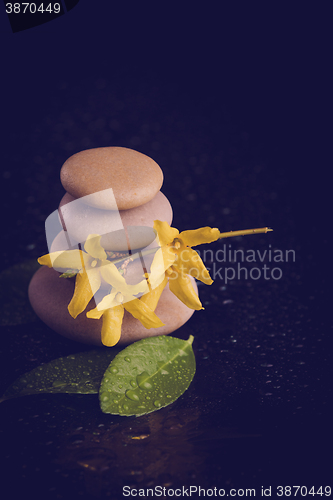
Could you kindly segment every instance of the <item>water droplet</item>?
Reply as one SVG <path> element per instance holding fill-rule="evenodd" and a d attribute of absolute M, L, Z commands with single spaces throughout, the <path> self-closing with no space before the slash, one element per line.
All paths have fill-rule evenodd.
<path fill-rule="evenodd" d="M 127 356 L 123 359 L 127 362 L 131 362 L 131 358 L 128 356 Z"/>
<path fill-rule="evenodd" d="M 59 387 L 67 385 L 67 383 L 65 381 L 57 380 L 53 382 L 52 386 L 55 387 Z"/>
<path fill-rule="evenodd" d="M 162 371 L 159 372 L 163 375 L 166 375 L 170 372 L 167 372 L 164 368 L 167 363 L 163 361 L 158 361 L 157 364 L 158 368 Z"/>
<path fill-rule="evenodd" d="M 181 349 L 179 351 L 179 355 L 182 356 L 187 356 L 188 354 L 184 351 Z"/>
<path fill-rule="evenodd" d="M 126 391 L 125 394 L 126 397 L 133 401 L 139 401 L 140 399 L 138 395 L 137 393 L 136 395 L 136 392 L 130 389 Z"/>
<path fill-rule="evenodd" d="M 159 400 L 155 400 L 153 404 L 154 404 L 155 407 L 159 408 L 163 405 L 162 404 Z"/>
<path fill-rule="evenodd" d="M 105 401 L 104 402 L 109 400 L 109 394 L 105 392 L 104 391 L 101 395 L 101 401 Z"/>
<path fill-rule="evenodd" d="M 109 367 L 109 371 L 113 374 L 114 374 L 118 373 L 118 369 L 115 367 L 111 367 L 113 366 Z"/>
<path fill-rule="evenodd" d="M 148 382 L 149 375 L 147 372 L 143 372 L 137 376 L 136 379 L 138 384 L 140 388 L 148 390 L 148 389 L 152 389 L 152 384 Z"/>
<path fill-rule="evenodd" d="M 137 387 L 137 384 L 135 380 L 131 380 L 130 383 L 130 384 L 133 388 Z"/>
<path fill-rule="evenodd" d="M 125 411 L 129 410 L 129 406 L 125 404 L 124 403 L 123 408 Z"/>

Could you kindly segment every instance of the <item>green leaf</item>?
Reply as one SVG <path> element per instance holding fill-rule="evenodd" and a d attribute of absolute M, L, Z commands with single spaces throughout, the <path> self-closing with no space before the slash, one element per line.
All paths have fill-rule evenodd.
<path fill-rule="evenodd" d="M 2 400 L 28 395 L 43 393 L 67 393 L 94 394 L 98 393 L 100 384 L 104 373 L 114 356 L 120 352 L 121 348 L 101 348 L 94 350 L 80 353 L 57 359 L 42 365 L 25 374 L 14 382 L 6 391 L 3 396 Z"/>
<path fill-rule="evenodd" d="M 190 384 L 195 374 L 195 357 L 192 349 L 193 335 L 186 341 L 165 335 L 161 336 L 146 338 L 128 346 L 114 358 L 104 375 L 99 392 L 100 405 L 103 412 L 126 416 L 146 414 L 157 410 L 170 404 L 183 394 Z"/>
<path fill-rule="evenodd" d="M 14 325 L 23 324 L 35 321 L 37 317 L 31 307 L 28 297 L 28 285 L 34 273 L 40 266 L 35 258 L 10 267 L 0 273 L 0 325 Z"/>

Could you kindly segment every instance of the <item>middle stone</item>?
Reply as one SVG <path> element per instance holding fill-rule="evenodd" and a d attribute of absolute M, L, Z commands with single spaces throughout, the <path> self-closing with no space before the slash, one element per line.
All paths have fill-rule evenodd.
<path fill-rule="evenodd" d="M 170 226 L 171 224 L 173 215 L 171 206 L 168 200 L 160 190 L 149 202 L 131 209 L 118 211 L 114 210 L 103 210 L 90 206 L 84 202 L 84 197 L 77 199 L 66 192 L 59 205 L 59 214 L 64 231 L 67 231 L 72 243 L 79 242 L 85 242 L 89 234 L 98 234 L 102 236 L 101 240 L 101 244 L 104 249 L 110 251 L 131 251 L 147 247 L 155 240 L 156 235 L 152 229 L 155 220 L 167 221 Z M 57 250 L 63 249 L 58 247 Z"/>

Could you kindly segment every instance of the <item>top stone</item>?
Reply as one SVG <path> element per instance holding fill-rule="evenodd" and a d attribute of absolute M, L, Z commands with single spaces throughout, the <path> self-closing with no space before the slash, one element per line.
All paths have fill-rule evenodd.
<path fill-rule="evenodd" d="M 163 181 L 163 172 L 157 163 L 146 155 L 130 149 L 121 147 L 102 147 L 83 151 L 73 155 L 63 164 L 60 175 L 62 184 L 66 191 L 76 198 L 90 195 L 88 204 L 97 208 L 115 210 L 125 210 L 137 207 L 150 201 L 161 188 Z M 109 196 L 109 188 L 112 188 L 117 207 L 114 203 L 114 199 Z"/>

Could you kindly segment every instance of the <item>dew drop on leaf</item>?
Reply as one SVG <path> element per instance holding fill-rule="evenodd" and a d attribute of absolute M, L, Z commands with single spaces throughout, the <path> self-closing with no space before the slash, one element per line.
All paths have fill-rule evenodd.
<path fill-rule="evenodd" d="M 125 394 L 126 397 L 133 401 L 139 401 L 140 399 L 137 393 L 134 391 L 130 389 L 126 391 Z"/>
<path fill-rule="evenodd" d="M 146 372 L 143 372 L 137 376 L 137 382 L 138 386 L 142 389 L 148 390 L 152 388 L 152 385 L 147 380 L 150 378 L 148 372 L 144 371 Z"/>

